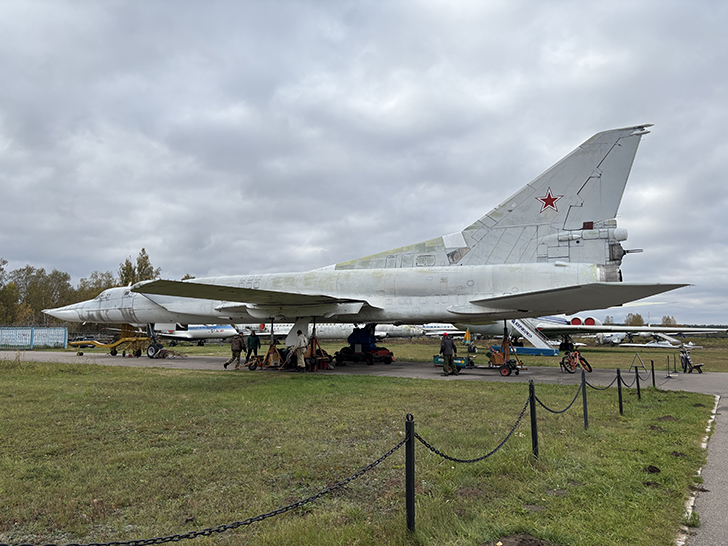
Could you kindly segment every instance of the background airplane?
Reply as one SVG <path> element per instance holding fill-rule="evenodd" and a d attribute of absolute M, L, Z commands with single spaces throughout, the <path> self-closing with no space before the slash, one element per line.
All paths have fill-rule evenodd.
<path fill-rule="evenodd" d="M 690 342 L 685 343 L 675 338 L 661 334 L 654 334 L 653 339 L 650 341 L 642 343 L 635 343 L 631 342 L 621 343 L 617 344 L 620 347 L 657 348 L 676 349 L 697 349 L 701 347 Z"/>
<path fill-rule="evenodd" d="M 625 345 L 623 342 L 637 336 L 656 337 L 662 338 L 662 346 L 668 346 L 665 342 L 678 344 L 673 346 L 680 346 L 680 341 L 671 336 L 701 335 L 719 333 L 726 333 L 726 328 L 679 327 L 608 325 L 602 324 L 600 320 L 590 316 L 546 316 L 544 317 L 519 319 L 506 321 L 509 335 L 514 336 L 522 336 L 536 347 L 545 347 L 537 342 L 541 340 L 551 345 L 555 344 L 551 339 L 559 336 L 562 340 L 561 344 L 574 344 L 569 336 L 576 335 L 592 335 L 598 344 L 623 344 L 620 346 L 640 346 L 638 345 Z M 462 329 L 468 329 L 474 334 L 478 334 L 485 337 L 496 337 L 503 334 L 503 322 L 482 325 L 457 324 L 453 326 Z"/>
<path fill-rule="evenodd" d="M 199 345 L 203 345 L 205 340 L 230 338 L 237 334 L 237 330 L 232 325 L 220 324 L 199 324 L 183 325 L 175 323 L 167 324 L 157 322 L 154 326 L 154 330 L 157 335 L 166 339 L 170 339 L 178 341 L 197 341 Z"/>
<path fill-rule="evenodd" d="M 294 320 L 296 329 L 311 322 L 339 322 L 412 324 L 434 322 L 477 322 L 532 317 L 610 307 L 685 286 L 681 284 L 622 283 L 621 262 L 626 252 L 620 244 L 627 239 L 626 230 L 618 228 L 615 218 L 640 139 L 649 124 L 600 132 L 463 231 L 304 273 L 219 276 L 182 281 L 160 280 L 143 282 L 122 291 L 111 289 L 93 300 L 44 312 L 62 320 L 140 324 L 159 323 L 247 323 Z"/>
<path fill-rule="evenodd" d="M 446 333 L 451 336 L 463 336 L 466 332 L 468 328 L 461 328 L 452 324 L 444 323 L 428 323 L 421 326 L 424 335 L 430 337 L 441 336 Z M 502 333 L 502 327 L 501 329 L 501 335 Z"/>

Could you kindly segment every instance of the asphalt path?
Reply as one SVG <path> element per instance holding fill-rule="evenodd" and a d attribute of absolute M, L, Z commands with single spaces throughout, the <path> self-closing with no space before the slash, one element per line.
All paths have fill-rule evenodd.
<path fill-rule="evenodd" d="M 717 397 L 714 433 L 708 443 L 708 462 L 702 470 L 704 491 L 698 492 L 694 500 L 694 509 L 700 518 L 700 527 L 691 529 L 686 542 L 677 542 L 691 546 L 722 546 L 728 543 L 728 531 L 724 530 L 728 518 L 728 419 L 728 374 L 706 372 L 701 374 L 668 373 L 664 370 L 655 370 L 655 386 L 660 389 L 707 393 Z M 449 381 L 485 381 L 526 383 L 531 380 L 538 384 L 580 384 L 581 373 L 567 374 L 554 367 L 533 367 L 507 377 L 501 376 L 498 369 L 477 368 L 464 370 L 456 377 L 442 375 L 442 368 L 425 363 L 395 362 L 389 365 L 379 364 L 368 366 L 364 363 L 337 367 L 333 370 L 314 372 L 323 375 L 369 375 L 389 377 L 401 377 Z M 156 367 L 183 369 L 216 370 L 225 373 L 287 373 L 263 369 L 252 372 L 245 368 L 241 371 L 223 370 L 224 357 L 197 356 L 157 359 L 126 357 L 97 353 L 86 353 L 81 356 L 71 352 L 0 351 L 0 360 L 11 360 L 93 364 L 111 366 Z M 605 387 L 615 380 L 615 370 L 595 370 L 587 375 L 587 380 L 591 385 Z M 622 376 L 629 385 L 634 379 L 634 371 L 623 370 Z M 653 386 L 651 379 L 640 382 L 644 386 Z M 642 379 L 647 379 L 649 375 L 640 369 Z"/>

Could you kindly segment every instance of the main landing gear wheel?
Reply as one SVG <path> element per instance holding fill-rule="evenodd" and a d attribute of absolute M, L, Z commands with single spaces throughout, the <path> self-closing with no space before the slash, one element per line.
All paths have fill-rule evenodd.
<path fill-rule="evenodd" d="M 152 343 L 147 349 L 147 356 L 152 359 L 156 357 L 159 352 L 163 349 L 162 345 Z"/>

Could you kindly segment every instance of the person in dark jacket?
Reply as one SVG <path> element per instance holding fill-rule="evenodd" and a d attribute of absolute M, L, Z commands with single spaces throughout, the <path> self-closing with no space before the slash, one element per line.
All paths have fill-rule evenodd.
<path fill-rule="evenodd" d="M 241 353 L 244 347 L 244 339 L 243 334 L 239 332 L 232 338 L 231 343 L 231 347 L 232 355 L 230 359 L 224 363 L 224 368 L 227 369 L 228 365 L 234 361 L 236 362 L 236 367 L 239 367 L 240 361 Z"/>
<path fill-rule="evenodd" d="M 460 371 L 454 363 L 453 358 L 458 353 L 453 339 L 446 333 L 444 333 L 442 338 L 440 352 L 443 356 L 443 367 L 444 375 L 457 375 Z"/>
<path fill-rule="evenodd" d="M 251 353 L 257 357 L 257 352 L 261 345 L 260 338 L 256 335 L 255 331 L 251 331 L 251 334 L 247 337 L 246 342 L 247 353 L 246 355 L 245 362 L 247 362 L 250 358 Z"/>

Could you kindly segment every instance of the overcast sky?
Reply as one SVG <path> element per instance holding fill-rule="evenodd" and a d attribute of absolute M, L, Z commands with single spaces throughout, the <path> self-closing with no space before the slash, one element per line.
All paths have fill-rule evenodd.
<path fill-rule="evenodd" d="M 624 247 L 645 250 L 625 257 L 622 269 L 626 281 L 687 282 L 696 285 L 655 298 L 662 303 L 593 313 L 600 318 L 638 312 L 654 321 L 671 314 L 680 324 L 728 323 L 728 161 L 728 40 L 728 3 L 720 1 L 415 1 L 65 1 L 4 0 L 0 5 L 0 251 L 10 270 L 27 265 L 69 272 L 74 285 L 95 270 L 118 272 L 119 264 L 144 248 L 164 278 L 306 270 L 457 231 L 474 221 L 595 133 L 619 127 L 653 122 L 652 132 L 642 140 L 617 220 L 631 234 Z"/>

